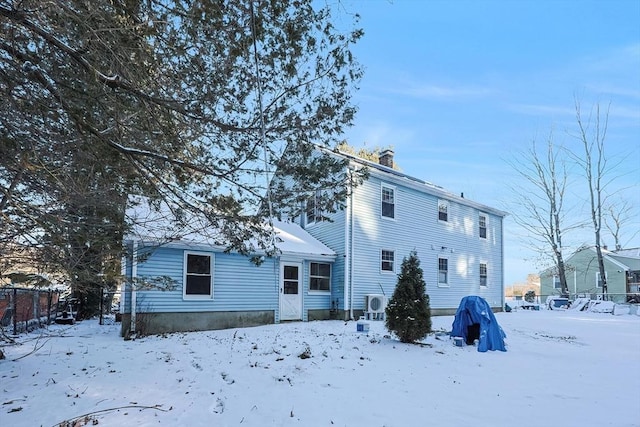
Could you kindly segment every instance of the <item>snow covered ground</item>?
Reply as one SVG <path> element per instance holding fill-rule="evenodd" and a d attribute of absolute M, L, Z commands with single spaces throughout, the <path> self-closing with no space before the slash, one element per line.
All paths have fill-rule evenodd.
<path fill-rule="evenodd" d="M 356 332 L 356 322 L 327 321 L 273 325 L 252 328 L 152 336 L 126 342 L 118 336 L 119 325 L 100 326 L 96 321 L 84 321 L 72 326 L 57 325 L 19 338 L 20 345 L 2 347 L 7 358 L 0 361 L 0 426 L 56 426 L 79 418 L 80 422 L 61 425 L 148 426 L 496 426 L 640 426 L 640 316 L 564 311 L 518 311 L 496 315 L 507 336 L 508 351 L 480 353 L 472 346 L 455 347 L 449 337 L 432 334 L 420 345 L 403 344 L 389 337 L 382 322 L 371 322 L 369 333 Z M 433 317 L 434 330 L 450 330 L 453 316 Z"/>

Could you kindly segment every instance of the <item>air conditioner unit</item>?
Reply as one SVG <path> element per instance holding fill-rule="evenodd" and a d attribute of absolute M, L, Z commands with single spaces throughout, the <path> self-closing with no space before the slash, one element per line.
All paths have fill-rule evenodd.
<path fill-rule="evenodd" d="M 384 319 L 384 316 L 386 304 L 386 299 L 384 295 L 376 294 L 370 294 L 366 296 L 366 310 L 365 310 L 367 318 L 374 320 L 380 319 Z"/>

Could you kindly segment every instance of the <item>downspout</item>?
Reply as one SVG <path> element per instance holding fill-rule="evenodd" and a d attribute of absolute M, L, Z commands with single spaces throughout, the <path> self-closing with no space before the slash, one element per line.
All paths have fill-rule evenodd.
<path fill-rule="evenodd" d="M 344 309 L 346 310 L 349 299 L 347 298 L 350 287 L 351 250 L 349 232 L 351 221 L 352 212 L 351 211 L 351 197 L 353 188 L 352 185 L 352 174 L 351 169 L 347 169 L 348 177 L 349 192 L 346 200 L 347 206 L 345 210 L 346 215 L 344 229 L 344 243 L 345 247 L 344 268 Z"/>
<path fill-rule="evenodd" d="M 501 265 L 502 275 L 501 298 L 501 307 L 503 311 L 505 308 L 505 302 L 506 302 L 504 281 L 505 279 L 505 261 L 504 263 L 505 258 L 504 249 L 504 223 L 505 217 L 502 217 L 500 222 L 501 230 L 500 237 L 501 235 Z"/>
<path fill-rule="evenodd" d="M 138 246 L 137 241 L 134 240 L 132 248 L 132 263 L 131 286 L 131 316 L 130 335 L 136 334 L 136 297 L 137 299 L 136 290 L 136 285 L 135 280 L 137 277 L 137 254 Z"/>
<path fill-rule="evenodd" d="M 353 209 L 355 204 L 355 194 L 353 190 L 352 179 L 350 182 L 351 189 L 350 187 L 351 193 L 350 200 L 351 202 L 349 207 L 350 209 L 350 251 L 350 262 L 349 293 L 349 306 L 350 320 L 354 320 L 353 307 L 352 303 L 354 295 L 353 277 L 354 265 L 354 226 L 355 222 Z"/>

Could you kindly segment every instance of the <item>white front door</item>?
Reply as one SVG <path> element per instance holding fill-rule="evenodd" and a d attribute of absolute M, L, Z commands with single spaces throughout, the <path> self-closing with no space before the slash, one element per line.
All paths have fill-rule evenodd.
<path fill-rule="evenodd" d="M 281 262 L 280 267 L 280 320 L 302 320 L 302 291 L 301 287 L 302 275 L 302 264 L 290 262 Z"/>

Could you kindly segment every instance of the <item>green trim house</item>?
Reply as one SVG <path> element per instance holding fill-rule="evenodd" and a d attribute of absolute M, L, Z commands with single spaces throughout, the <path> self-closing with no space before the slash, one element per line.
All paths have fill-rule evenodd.
<path fill-rule="evenodd" d="M 640 248 L 612 251 L 602 248 L 607 284 L 608 299 L 619 303 L 633 301 L 640 302 Z M 603 289 L 598 266 L 596 249 L 592 247 L 584 247 L 579 249 L 565 260 L 565 270 L 570 296 L 583 295 L 596 299 L 602 296 Z M 540 287 L 541 301 L 545 301 L 547 297 L 560 294 L 560 282 L 555 268 L 550 268 L 540 272 Z"/>

